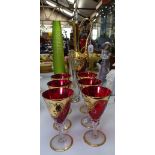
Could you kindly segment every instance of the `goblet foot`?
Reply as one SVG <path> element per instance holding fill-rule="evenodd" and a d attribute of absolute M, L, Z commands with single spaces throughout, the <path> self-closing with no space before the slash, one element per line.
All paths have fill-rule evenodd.
<path fill-rule="evenodd" d="M 50 142 L 50 147 L 55 151 L 59 152 L 63 152 L 67 150 L 71 147 L 73 143 L 73 139 L 70 135 L 66 134 L 64 134 L 63 137 L 63 139 L 60 139 L 60 135 L 57 135 L 52 138 Z"/>
<path fill-rule="evenodd" d="M 97 147 L 103 145 L 105 143 L 106 139 L 106 137 L 104 133 L 98 130 L 96 131 L 96 135 L 93 134 L 93 130 L 88 130 L 90 131 L 85 132 L 84 137 L 83 135 L 84 142 L 93 147 Z"/>
<path fill-rule="evenodd" d="M 87 105 L 82 105 L 80 108 L 80 112 L 85 114 L 88 113 Z"/>
<path fill-rule="evenodd" d="M 68 130 L 72 125 L 71 121 L 68 119 L 66 119 L 64 123 L 63 130 Z M 55 130 L 59 130 L 56 122 L 53 123 L 53 127 Z"/>
<path fill-rule="evenodd" d="M 81 119 L 81 122 L 82 126 L 86 127 L 87 128 L 92 128 L 93 127 L 92 124 L 91 118 L 89 116 L 85 116 L 85 117 Z"/>

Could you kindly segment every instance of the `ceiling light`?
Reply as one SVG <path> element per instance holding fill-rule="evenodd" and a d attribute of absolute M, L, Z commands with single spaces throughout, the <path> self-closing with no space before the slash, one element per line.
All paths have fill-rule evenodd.
<path fill-rule="evenodd" d="M 95 19 L 92 21 L 95 22 L 97 20 Z"/>
<path fill-rule="evenodd" d="M 96 13 L 96 17 L 97 16 L 100 14 Z"/>
<path fill-rule="evenodd" d="M 70 12 L 66 10 L 62 9 L 64 11 L 61 11 L 70 16 L 73 16 L 73 12 Z"/>
<path fill-rule="evenodd" d="M 67 1 L 73 4 L 74 2 L 74 0 L 69 0 Z"/>
<path fill-rule="evenodd" d="M 76 8 L 76 2 L 74 5 L 74 8 Z"/>
<path fill-rule="evenodd" d="M 59 9 L 62 13 L 63 11 L 63 9 L 62 8 L 58 8 L 58 11 Z"/>
<path fill-rule="evenodd" d="M 104 7 L 107 8 L 107 6 Z"/>
<path fill-rule="evenodd" d="M 46 3 L 51 6 L 54 7 L 58 6 L 52 2 L 46 0 Z"/>

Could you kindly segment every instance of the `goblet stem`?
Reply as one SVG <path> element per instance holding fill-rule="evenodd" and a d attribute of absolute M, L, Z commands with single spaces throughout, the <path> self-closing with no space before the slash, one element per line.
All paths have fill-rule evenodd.
<path fill-rule="evenodd" d="M 93 132 L 93 138 L 96 139 L 98 137 L 97 126 L 99 123 L 98 119 L 97 121 L 92 120 Z"/>
<path fill-rule="evenodd" d="M 59 132 L 59 140 L 57 140 L 61 143 L 64 143 L 65 141 L 64 134 L 63 133 L 64 123 L 57 123 L 58 128 Z"/>

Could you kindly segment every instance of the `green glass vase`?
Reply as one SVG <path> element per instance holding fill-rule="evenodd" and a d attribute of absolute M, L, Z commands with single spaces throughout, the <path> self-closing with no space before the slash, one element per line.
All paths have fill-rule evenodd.
<path fill-rule="evenodd" d="M 54 74 L 63 73 L 67 72 L 65 70 L 64 54 L 63 42 L 62 33 L 61 25 L 60 21 L 53 21 L 52 26 L 52 40 L 53 56 L 53 64 Z"/>

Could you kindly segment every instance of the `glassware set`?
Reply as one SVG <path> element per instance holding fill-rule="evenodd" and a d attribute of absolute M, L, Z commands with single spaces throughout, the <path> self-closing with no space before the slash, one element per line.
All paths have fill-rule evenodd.
<path fill-rule="evenodd" d="M 51 76 L 51 81 L 47 82 L 48 89 L 42 93 L 42 95 L 46 104 L 48 110 L 51 116 L 54 120 L 54 124 L 53 125 L 54 129 L 58 130 L 59 134 L 53 137 L 50 142 L 50 146 L 53 150 L 61 152 L 67 150 L 72 146 L 73 142 L 73 138 L 68 134 L 64 134 L 64 130 L 68 130 L 71 126 L 72 124 L 70 120 L 66 118 L 70 111 L 71 103 L 73 102 L 74 90 L 71 85 L 73 84 L 71 80 L 69 79 L 71 78 L 70 74 L 66 73 L 61 73 L 63 74 L 56 74 Z M 81 119 L 81 124 L 85 127 L 90 129 L 89 131 L 85 132 L 84 137 L 83 135 L 84 142 L 91 146 L 96 147 L 104 144 L 106 140 L 106 137 L 104 133 L 96 129 L 99 123 L 100 118 L 105 109 L 109 99 L 111 92 L 112 91 L 105 87 L 101 87 L 101 80 L 97 79 L 96 80 L 97 74 L 91 72 L 81 72 L 77 74 L 78 86 L 85 104 L 84 103 L 82 107 L 80 107 L 80 111 L 83 113 L 87 114 L 87 116 Z"/>

